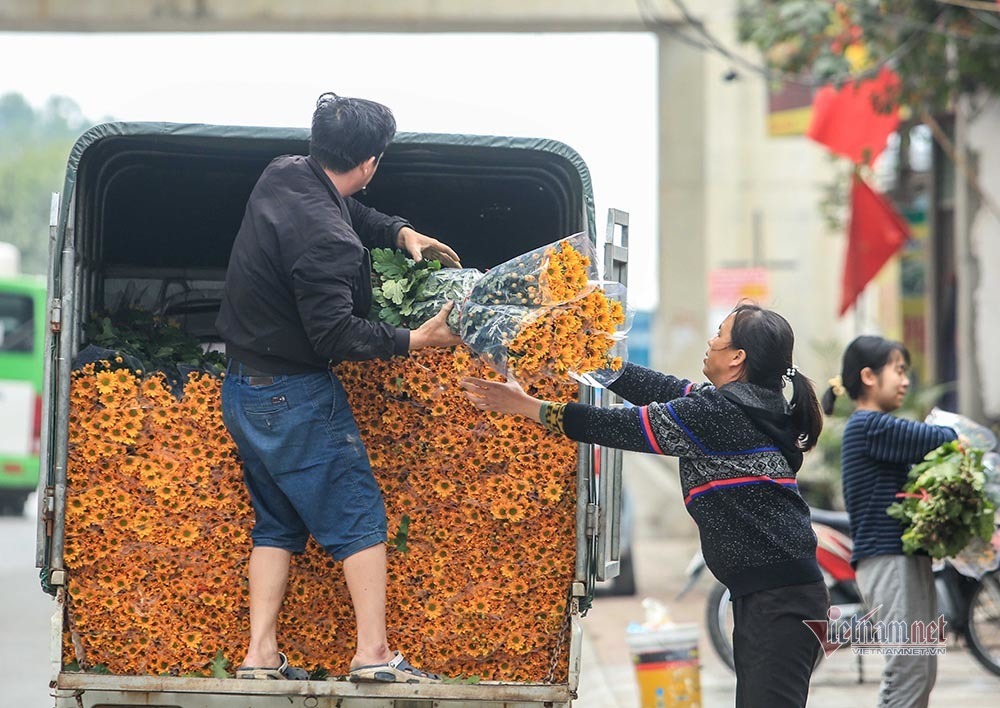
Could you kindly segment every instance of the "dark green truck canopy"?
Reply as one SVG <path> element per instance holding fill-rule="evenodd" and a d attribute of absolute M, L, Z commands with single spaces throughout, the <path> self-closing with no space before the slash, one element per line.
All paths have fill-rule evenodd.
<path fill-rule="evenodd" d="M 63 199 L 58 248 L 62 247 L 69 210 L 74 209 L 77 253 L 97 272 L 119 274 L 150 269 L 223 271 L 250 192 L 264 167 L 278 154 L 307 154 L 309 133 L 306 129 L 155 123 L 107 123 L 92 128 L 75 143 L 68 162 L 64 196 L 74 194 L 73 204 Z M 407 218 L 419 230 L 447 242 L 459 252 L 466 267 L 486 268 L 561 237 L 584 230 L 594 239 L 593 197 L 589 171 L 578 153 L 555 140 L 442 134 L 400 133 L 385 153 L 373 183 L 356 198 L 378 210 Z"/>

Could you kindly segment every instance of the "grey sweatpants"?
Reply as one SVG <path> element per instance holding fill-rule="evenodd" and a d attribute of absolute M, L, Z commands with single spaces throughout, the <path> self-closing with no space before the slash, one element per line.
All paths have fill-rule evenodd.
<path fill-rule="evenodd" d="M 931 559 L 927 556 L 885 555 L 860 559 L 857 565 L 856 576 L 859 588 L 866 603 L 871 608 L 882 606 L 873 620 L 887 622 L 901 621 L 908 625 L 918 619 L 926 623 L 936 619 L 936 594 Z M 914 656 L 886 655 L 879 695 L 878 708 L 926 708 L 936 679 L 937 656 Z"/>

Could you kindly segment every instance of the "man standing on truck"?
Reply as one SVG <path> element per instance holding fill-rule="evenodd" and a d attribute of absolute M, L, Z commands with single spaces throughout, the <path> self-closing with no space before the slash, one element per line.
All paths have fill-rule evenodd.
<path fill-rule="evenodd" d="M 421 347 L 457 345 L 461 340 L 446 327 L 447 307 L 413 332 L 366 320 L 372 299 L 369 247 L 394 247 L 407 251 L 416 261 L 432 254 L 446 265 L 459 265 L 458 255 L 444 243 L 416 232 L 405 220 L 380 213 L 351 198 L 371 181 L 384 151 L 395 135 L 396 123 L 389 108 L 374 102 L 326 93 L 319 97 L 313 117 L 309 156 L 284 156 L 274 159 L 263 172 L 251 194 L 231 253 L 217 328 L 226 345 L 229 364 L 222 391 L 223 419 L 239 450 L 255 515 L 249 566 L 250 636 L 248 651 L 236 678 L 306 679 L 306 671 L 290 667 L 277 645 L 277 621 L 286 590 L 291 554 L 303 552 L 310 533 L 342 565 L 356 615 L 357 649 L 350 666 L 352 681 L 429 682 L 440 678 L 414 667 L 387 645 L 385 609 L 386 587 L 386 518 L 384 504 L 344 390 L 330 366 L 338 361 L 398 357 Z"/>

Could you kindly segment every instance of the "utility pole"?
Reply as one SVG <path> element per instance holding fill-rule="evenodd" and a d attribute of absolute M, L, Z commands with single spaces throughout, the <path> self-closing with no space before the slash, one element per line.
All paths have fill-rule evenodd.
<path fill-rule="evenodd" d="M 974 298 L 978 272 L 972 250 L 971 237 L 972 208 L 970 190 L 970 167 L 968 157 L 968 98 L 957 89 L 953 102 L 955 131 L 954 200 L 954 249 L 956 284 L 956 339 L 957 387 L 959 412 L 981 422 L 984 413 L 980 379 L 976 358 L 975 303 Z M 957 87 L 958 49 L 955 38 L 950 38 L 946 48 L 948 70 Z"/>
<path fill-rule="evenodd" d="M 975 303 L 974 294 L 977 286 L 978 272 L 971 242 L 972 203 L 968 176 L 969 164 L 967 147 L 968 127 L 968 96 L 959 96 L 955 103 L 955 141 L 956 163 L 955 167 L 954 236 L 956 283 L 956 337 L 957 385 L 959 412 L 978 421 L 983 421 L 984 413 L 980 379 L 976 355 L 977 334 L 975 324 Z"/>

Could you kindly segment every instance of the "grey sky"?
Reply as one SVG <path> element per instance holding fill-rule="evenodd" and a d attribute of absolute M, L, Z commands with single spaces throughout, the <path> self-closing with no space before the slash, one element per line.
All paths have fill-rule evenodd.
<path fill-rule="evenodd" d="M 613 205 L 631 212 L 630 301 L 639 309 L 655 306 L 656 192 L 656 48 L 651 34 L 476 35 L 246 34 L 50 34 L 0 33 L 0 93 L 17 90 L 37 106 L 54 93 L 74 98 L 89 118 L 257 125 L 307 126 L 315 98 L 325 90 L 366 97 L 386 103 L 394 110 L 400 130 L 536 136 L 559 139 L 576 149 L 586 160 L 593 174 L 599 232 L 603 232 L 606 208 Z"/>

